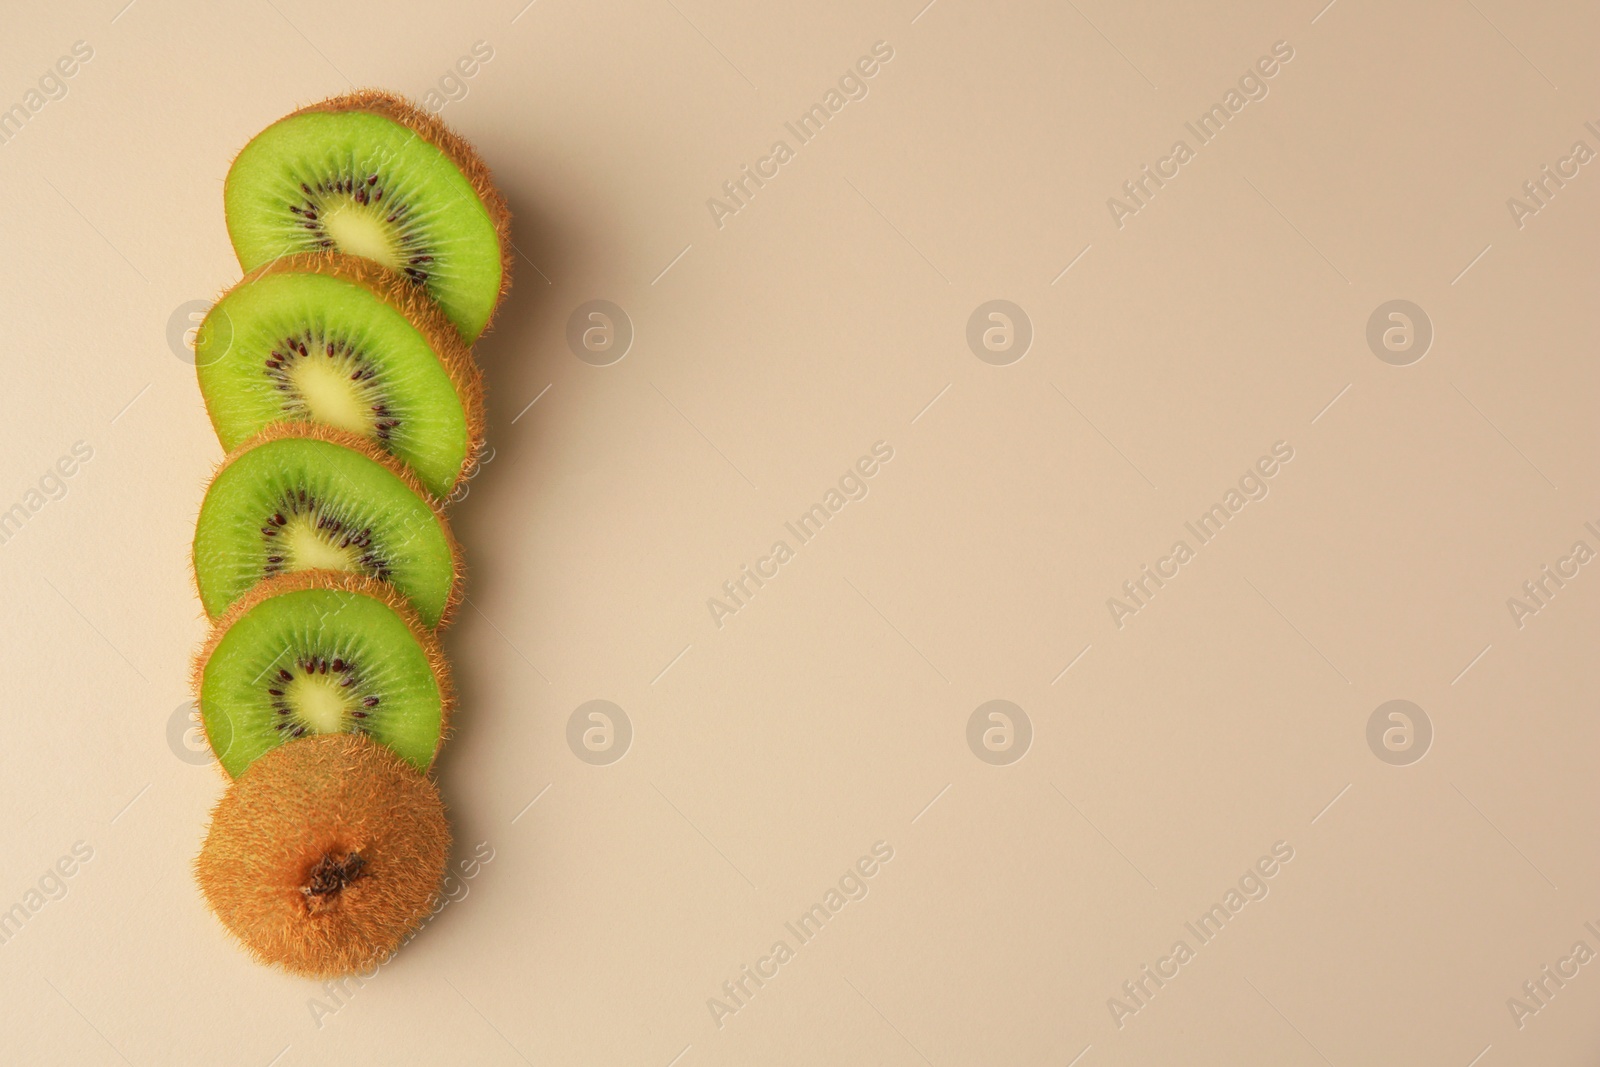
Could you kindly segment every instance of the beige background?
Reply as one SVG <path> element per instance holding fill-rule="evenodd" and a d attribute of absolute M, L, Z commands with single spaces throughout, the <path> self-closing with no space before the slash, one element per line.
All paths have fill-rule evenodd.
<path fill-rule="evenodd" d="M 1589 564 L 1519 629 L 1506 602 L 1600 523 L 1595 292 L 1600 165 L 1590 164 L 1519 229 L 1505 202 L 1600 124 L 1593 6 L 1478 0 L 1197 5 L 935 1 L 750 5 L 719 0 L 523 1 L 418 7 L 112 0 L 12 10 L 0 42 L 0 107 L 18 102 L 81 39 L 94 54 L 0 151 L 5 196 L 0 509 L 20 501 L 78 440 L 94 454 L 0 551 L 0 673 L 6 685 L 0 910 L 20 902 L 79 840 L 94 854 L 0 951 L 5 1063 L 910 1064 L 1578 1064 L 1600 1052 L 1600 964 L 1589 964 L 1520 1028 L 1506 1001 L 1600 926 L 1600 859 L 1595 836 L 1600 565 Z M 220 934 L 187 874 L 221 779 L 168 734 L 203 627 L 185 569 L 192 522 L 218 448 L 168 322 L 238 277 L 222 221 L 220 187 L 233 152 L 281 112 L 356 84 L 425 95 L 481 40 L 494 52 L 441 114 L 480 147 L 517 212 L 518 280 L 484 342 L 493 457 L 454 512 L 473 572 L 471 604 L 448 637 L 465 705 L 439 769 L 464 858 L 482 841 L 494 856 L 398 959 L 346 997 L 255 967 Z M 1121 630 L 1105 604 L 1279 440 L 1293 462 Z M 854 101 L 719 230 L 705 202 L 776 139 L 878 40 L 895 53 Z M 715 627 L 705 603 L 880 440 L 895 456 L 737 615 Z M 1106 204 L 1280 40 L 1295 54 L 1227 128 L 1119 230 Z M 895 858 L 741 1009 L 717 1025 L 707 1004 L 879 840 Z M 1138 1013 L 1115 1022 L 1108 1004 L 1280 840 L 1295 858 Z M 567 349 L 567 317 L 592 298 L 621 305 L 637 336 L 621 362 L 596 368 Z M 1421 362 L 1392 367 L 1367 348 L 1368 315 L 1397 297 L 1422 306 L 1436 334 Z M 569 716 L 591 699 L 614 700 L 633 724 L 631 750 L 610 766 L 581 762 L 565 741 Z M 966 347 L 967 317 L 991 298 L 1019 304 L 1036 334 L 1024 359 L 995 367 Z M 1367 718 L 1391 698 L 1419 704 L 1435 732 L 1424 760 L 1393 767 L 1368 750 Z M 991 698 L 1023 708 L 1034 736 L 1021 761 L 991 766 L 967 747 L 968 717 Z"/>

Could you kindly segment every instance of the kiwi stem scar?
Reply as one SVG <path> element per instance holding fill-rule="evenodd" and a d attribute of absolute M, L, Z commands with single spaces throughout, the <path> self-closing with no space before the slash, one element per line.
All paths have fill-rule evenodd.
<path fill-rule="evenodd" d="M 308 906 L 315 911 L 321 905 L 331 903 L 344 888 L 363 876 L 366 861 L 359 853 L 353 851 L 341 856 L 326 853 L 308 873 L 306 882 L 300 889 L 308 899 Z"/>

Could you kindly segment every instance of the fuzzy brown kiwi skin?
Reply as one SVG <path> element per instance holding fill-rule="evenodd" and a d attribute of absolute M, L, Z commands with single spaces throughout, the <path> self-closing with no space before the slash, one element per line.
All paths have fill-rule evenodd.
<path fill-rule="evenodd" d="M 425 338 L 449 377 L 462 404 L 466 422 L 467 448 L 452 485 L 458 485 L 477 461 L 484 444 L 486 424 L 482 373 L 461 335 L 426 291 L 372 260 L 335 252 L 295 253 L 268 262 L 249 272 L 237 283 L 219 295 L 213 309 L 235 290 L 268 275 L 312 273 L 358 284 L 398 312 Z M 207 402 L 207 414 L 220 440 L 220 424 Z"/>
<path fill-rule="evenodd" d="M 282 122 L 304 114 L 358 111 L 376 114 L 403 126 L 441 151 L 469 182 L 483 204 L 496 230 L 501 257 L 501 283 L 495 302 L 480 334 L 488 332 L 511 284 L 514 252 L 510 236 L 511 214 L 507 202 L 494 183 L 491 171 L 468 141 L 452 131 L 437 117 L 401 95 L 374 89 L 362 89 L 331 97 L 297 109 L 278 121 Z"/>
<path fill-rule="evenodd" d="M 439 622 L 433 629 L 435 633 L 442 632 L 453 621 L 464 594 L 466 571 L 461 547 L 454 535 L 441 502 L 427 492 L 410 468 L 360 435 L 318 423 L 285 421 L 270 424 L 243 442 L 217 465 L 208 484 L 215 481 L 234 462 L 244 454 L 261 445 L 285 438 L 311 439 L 338 445 L 354 451 L 379 464 L 398 478 L 430 508 L 443 533 L 452 562 L 452 582 Z M 201 593 L 191 545 L 190 575 L 198 598 Z M 207 615 L 207 622 L 216 623 L 220 617 Z"/>
<path fill-rule="evenodd" d="M 232 625 L 261 602 L 280 595 L 307 590 L 330 590 L 368 596 L 379 601 L 399 615 L 421 648 L 440 690 L 441 704 L 440 734 L 430 761 L 431 767 L 449 734 L 456 699 L 450 665 L 433 633 L 427 629 L 408 602 L 389 584 L 367 576 L 335 571 L 312 569 L 264 578 L 233 603 L 214 625 L 205 642 L 194 655 L 191 672 L 191 688 L 196 706 L 200 708 L 205 666 Z M 214 761 L 225 779 L 233 780 L 219 758 Z M 207 730 L 207 743 L 215 757 L 218 752 Z M 200 721 L 204 729 L 204 715 L 201 707 Z"/>
<path fill-rule="evenodd" d="M 193 870 L 206 902 L 231 935 L 257 960 L 305 977 L 330 978 L 370 970 L 394 954 L 427 919 L 439 897 L 450 848 L 450 828 L 435 783 L 376 742 L 358 735 L 340 734 L 300 738 L 265 753 L 219 800 Z"/>

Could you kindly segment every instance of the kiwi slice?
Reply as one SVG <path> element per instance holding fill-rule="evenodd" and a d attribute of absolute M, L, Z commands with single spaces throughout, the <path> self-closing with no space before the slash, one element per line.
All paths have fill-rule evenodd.
<path fill-rule="evenodd" d="M 420 771 L 427 771 L 444 737 L 454 700 L 448 665 L 434 639 L 408 605 L 388 585 L 365 576 L 312 569 L 265 579 L 228 608 L 195 659 L 194 680 L 202 723 L 211 748 L 229 777 L 238 778 L 259 756 L 284 743 L 313 734 L 360 733 L 386 745 Z"/>
<path fill-rule="evenodd" d="M 431 912 L 444 876 L 452 836 L 436 785 L 383 746 L 356 735 L 331 735 L 299 739 L 265 755 L 228 789 L 216 807 L 194 871 L 209 907 L 256 958 L 303 976 L 325 978 L 370 971 L 400 948 Z"/>
<path fill-rule="evenodd" d="M 483 398 L 480 373 L 464 343 L 427 297 L 366 260 L 332 253 L 297 255 L 270 263 L 252 272 L 219 299 L 197 330 L 195 348 L 198 379 L 211 420 L 225 449 L 232 450 L 274 420 L 312 421 L 361 435 L 410 466 L 431 494 L 444 498 L 473 461 L 483 441 Z"/>
<path fill-rule="evenodd" d="M 204 611 L 213 622 L 262 578 L 309 569 L 323 569 L 363 574 L 388 582 L 409 601 L 426 627 L 437 628 L 448 620 L 457 600 L 461 574 L 458 552 L 444 515 L 432 504 L 411 472 L 355 435 L 312 424 L 278 423 L 252 438 L 226 459 L 207 490 L 199 515 L 193 549 L 194 572 Z"/>
<path fill-rule="evenodd" d="M 233 161 L 224 186 L 226 224 L 241 266 L 247 271 L 288 253 L 336 249 L 372 260 L 397 273 L 434 298 L 470 345 L 484 331 L 510 281 L 509 209 L 473 148 L 429 113 L 393 94 L 362 90 L 303 108 L 276 122 L 254 138 Z"/>

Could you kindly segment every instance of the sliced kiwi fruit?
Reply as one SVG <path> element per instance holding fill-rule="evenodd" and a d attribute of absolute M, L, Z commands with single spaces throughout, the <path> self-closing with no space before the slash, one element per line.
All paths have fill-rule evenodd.
<path fill-rule="evenodd" d="M 232 450 L 273 421 L 311 421 L 361 435 L 410 466 L 430 493 L 443 499 L 473 462 L 483 439 L 483 397 L 480 372 L 459 335 L 425 296 L 367 260 L 333 253 L 294 255 L 257 268 L 220 298 L 197 329 L 195 344 L 197 375 L 211 421 L 225 449 Z"/>
<path fill-rule="evenodd" d="M 444 737 L 454 700 L 447 663 L 433 637 L 407 603 L 387 584 L 362 575 L 311 569 L 264 579 L 238 600 L 220 618 L 195 660 L 194 682 L 201 719 L 210 747 L 228 776 L 238 778 L 254 760 L 278 746 L 311 734 L 356 733 L 386 745 L 420 771 L 427 771 Z"/>
<path fill-rule="evenodd" d="M 276 423 L 243 444 L 218 469 L 202 503 L 193 546 L 194 575 L 205 612 L 214 621 L 262 578 L 314 568 L 363 574 L 386 582 L 408 599 L 425 626 L 436 629 L 447 621 L 458 599 L 461 574 L 458 551 L 446 519 L 410 471 L 360 437 L 314 424 Z"/>
<path fill-rule="evenodd" d="M 216 807 L 194 870 L 207 903 L 225 926 L 259 960 L 305 977 L 328 978 L 373 970 L 402 946 L 432 910 L 442 884 L 452 836 L 435 783 L 384 747 L 358 735 L 336 734 L 299 739 L 263 755 L 228 789 Z"/>
<path fill-rule="evenodd" d="M 362 90 L 303 108 L 276 122 L 254 138 L 233 161 L 224 186 L 226 224 L 238 258 L 246 271 L 289 253 L 335 249 L 372 260 L 397 273 L 435 299 L 469 344 L 485 330 L 510 280 L 509 210 L 476 151 L 433 115 L 392 94 Z"/>

